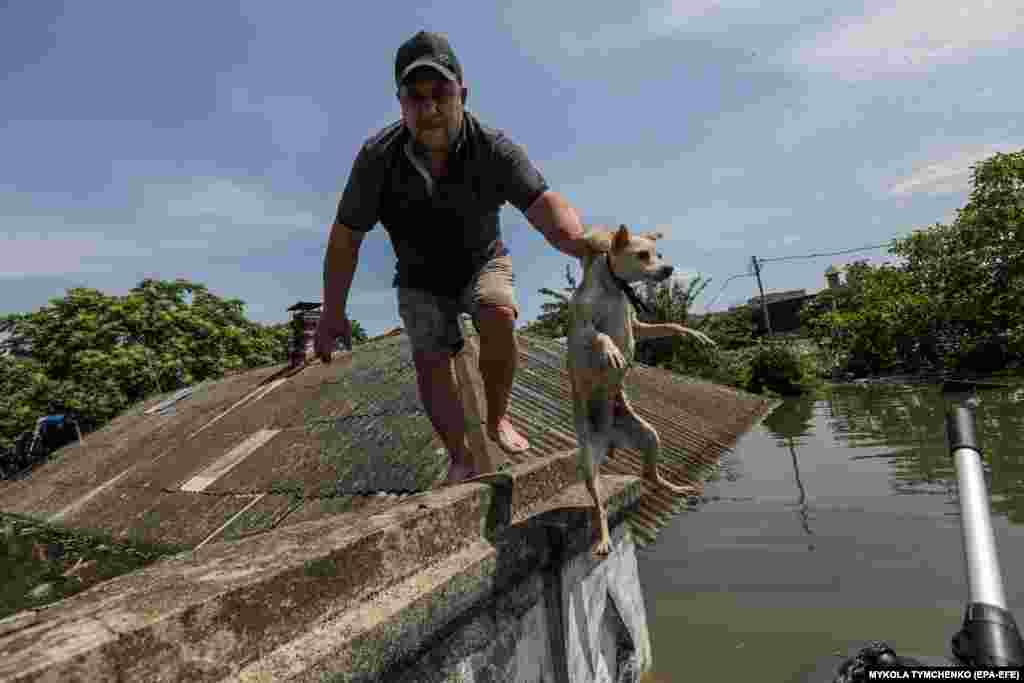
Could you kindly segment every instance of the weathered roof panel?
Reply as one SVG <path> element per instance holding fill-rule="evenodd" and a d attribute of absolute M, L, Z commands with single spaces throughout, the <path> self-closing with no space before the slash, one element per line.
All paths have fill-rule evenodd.
<path fill-rule="evenodd" d="M 86 444 L 67 447 L 24 481 L 0 482 L 0 509 L 48 519 L 58 515 L 63 523 L 153 540 L 191 545 L 236 537 L 344 511 L 384 509 L 400 500 L 396 493 L 427 490 L 446 473 L 447 457 L 420 403 L 408 338 L 400 333 L 373 340 L 327 365 L 315 362 L 303 368 L 269 367 L 194 386 L 172 414 L 146 411 L 169 398 L 159 396 L 126 412 L 101 430 L 86 436 Z M 660 370 L 639 366 L 629 376 L 627 391 L 634 408 L 660 432 L 666 476 L 678 483 L 695 482 L 766 408 L 765 400 L 704 382 L 690 381 Z M 533 443 L 530 452 L 507 457 L 514 464 L 561 454 L 576 448 L 564 345 L 520 334 L 520 364 L 509 406 L 509 418 Z M 664 491 L 648 490 L 633 520 L 640 538 L 649 538 L 683 503 Z M 625 449 L 605 466 L 609 473 L 639 474 L 640 453 Z"/>

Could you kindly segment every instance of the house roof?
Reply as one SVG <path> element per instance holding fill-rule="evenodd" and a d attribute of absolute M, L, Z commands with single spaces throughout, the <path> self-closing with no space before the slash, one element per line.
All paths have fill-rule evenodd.
<path fill-rule="evenodd" d="M 297 370 L 279 366 L 260 368 L 191 387 L 191 391 L 156 397 L 130 409 L 80 443 L 66 446 L 24 480 L 0 482 L 0 510 L 152 542 L 194 546 L 255 533 L 344 511 L 389 507 L 413 492 L 431 488 L 446 473 L 447 457 L 419 402 L 408 336 L 394 329 L 325 364 L 315 362 Z M 638 364 L 627 380 L 627 391 L 637 412 L 659 431 L 666 476 L 678 482 L 697 481 L 769 406 L 766 399 Z M 564 345 L 520 334 L 520 362 L 510 402 L 509 418 L 533 444 L 529 452 L 509 458 L 516 463 L 561 454 L 575 448 L 568 379 L 564 369 Z M 645 494 L 636 518 L 649 535 L 683 504 L 654 491 Z M 610 472 L 639 474 L 640 454 L 626 449 L 604 467 Z"/>
<path fill-rule="evenodd" d="M 779 292 L 771 292 L 766 294 L 764 298 L 769 305 L 775 303 L 808 297 L 806 289 L 801 289 L 797 290 L 790 290 Z M 760 305 L 761 297 L 759 296 L 748 299 L 748 305 Z"/>

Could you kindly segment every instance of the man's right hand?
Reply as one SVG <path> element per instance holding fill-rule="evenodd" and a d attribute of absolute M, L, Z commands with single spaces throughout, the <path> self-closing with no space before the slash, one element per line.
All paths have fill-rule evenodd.
<path fill-rule="evenodd" d="M 338 318 L 333 318 L 323 315 L 318 322 L 314 337 L 314 350 L 317 357 L 323 362 L 329 364 L 339 338 L 347 348 L 352 349 L 352 329 L 350 320 L 343 314 Z"/>

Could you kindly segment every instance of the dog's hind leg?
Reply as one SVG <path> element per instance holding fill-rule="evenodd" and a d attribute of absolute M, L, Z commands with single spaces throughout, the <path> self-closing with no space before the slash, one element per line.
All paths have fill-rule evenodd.
<path fill-rule="evenodd" d="M 642 454 L 644 466 L 643 477 L 648 483 L 664 488 L 677 495 L 693 495 L 697 491 L 691 487 L 679 486 L 671 483 L 664 479 L 659 472 L 660 438 L 655 429 L 648 423 L 633 412 L 627 405 L 627 409 L 615 414 L 613 443 L 618 446 L 634 448 Z"/>
<path fill-rule="evenodd" d="M 605 557 L 611 552 L 611 542 L 606 509 L 602 500 L 599 479 L 599 467 L 607 457 L 611 444 L 612 415 L 607 400 L 598 398 L 579 402 L 576 412 L 579 451 L 578 462 L 580 473 L 593 502 L 593 524 L 596 537 L 592 552 L 595 557 Z"/>

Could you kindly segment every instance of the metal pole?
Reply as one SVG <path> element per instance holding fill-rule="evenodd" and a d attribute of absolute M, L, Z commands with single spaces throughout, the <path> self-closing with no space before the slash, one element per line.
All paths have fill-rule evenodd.
<path fill-rule="evenodd" d="M 985 603 L 1006 609 L 1006 603 L 1002 579 L 990 516 L 989 504 L 981 458 L 977 451 L 971 448 L 958 448 L 953 452 L 958 481 L 958 495 L 960 504 L 962 529 L 970 603 Z"/>
<path fill-rule="evenodd" d="M 958 482 L 958 493 L 970 603 L 986 603 L 1006 610 L 1006 603 L 991 519 L 983 465 L 976 435 L 972 406 L 977 404 L 977 398 L 964 399 L 965 393 L 952 391 L 953 387 L 948 383 L 942 387 L 949 395 L 946 420 L 947 436 L 953 456 Z"/>
<path fill-rule="evenodd" d="M 760 295 L 762 313 L 768 336 L 771 337 L 773 333 L 772 332 L 765 295 L 760 272 L 760 265 L 756 256 L 752 256 L 752 262 L 758 284 Z"/>

